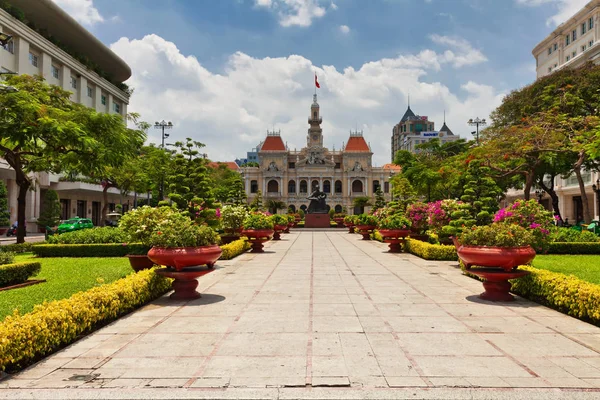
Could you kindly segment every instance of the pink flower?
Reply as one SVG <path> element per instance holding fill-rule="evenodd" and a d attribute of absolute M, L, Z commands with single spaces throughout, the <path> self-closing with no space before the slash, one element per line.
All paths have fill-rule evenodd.
<path fill-rule="evenodd" d="M 216 217 L 218 218 L 222 217 L 221 216 L 220 208 L 217 208 L 216 211 Z"/>

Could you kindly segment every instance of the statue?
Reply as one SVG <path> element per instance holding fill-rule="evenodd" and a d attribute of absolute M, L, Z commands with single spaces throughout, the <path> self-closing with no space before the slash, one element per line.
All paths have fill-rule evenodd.
<path fill-rule="evenodd" d="M 358 172 L 363 171 L 362 164 L 361 166 L 360 162 L 356 161 L 354 167 L 353 166 L 352 171 L 356 171 Z"/>
<path fill-rule="evenodd" d="M 268 171 L 278 171 L 278 167 L 277 167 L 275 162 L 271 162 L 268 167 Z"/>
<path fill-rule="evenodd" d="M 327 195 L 319 190 L 319 187 L 315 186 L 312 193 L 306 198 L 311 200 L 307 212 L 310 214 L 324 214 L 328 213 L 327 206 L 325 200 L 327 197 Z"/>

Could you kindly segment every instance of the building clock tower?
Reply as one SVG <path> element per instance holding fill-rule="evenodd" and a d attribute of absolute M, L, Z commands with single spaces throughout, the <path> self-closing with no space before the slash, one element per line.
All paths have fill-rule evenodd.
<path fill-rule="evenodd" d="M 320 116 L 320 110 L 319 105 L 317 102 L 317 96 L 315 93 L 313 96 L 313 102 L 311 106 L 311 113 L 308 119 L 308 122 L 310 126 L 308 130 L 307 141 L 307 147 L 323 147 L 323 142 L 322 129 L 320 125 L 323 119 Z"/>

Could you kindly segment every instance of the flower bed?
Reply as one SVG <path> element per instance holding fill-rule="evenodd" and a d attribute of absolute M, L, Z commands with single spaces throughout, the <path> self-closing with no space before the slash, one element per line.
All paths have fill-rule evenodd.
<path fill-rule="evenodd" d="M 220 246 L 223 252 L 219 260 L 229 260 L 234 258 L 250 249 L 251 247 L 250 243 L 245 239 L 240 239 L 225 245 Z"/>
<path fill-rule="evenodd" d="M 41 266 L 40 262 L 22 262 L 20 263 L 15 263 L 0 265 L 0 287 L 1 287 L 19 284 L 25 282 L 29 277 L 39 273 Z"/>
<path fill-rule="evenodd" d="M 405 251 L 427 260 L 448 261 L 454 261 L 458 260 L 455 246 L 445 245 L 436 245 L 413 239 L 407 238 L 404 244 L 404 251 Z"/>
<path fill-rule="evenodd" d="M 77 340 L 81 335 L 86 334 L 148 302 L 162 295 L 171 289 L 170 280 L 160 277 L 151 269 L 132 274 L 115 282 L 75 294 L 69 298 L 42 304 L 35 307 L 32 312 L 22 315 L 8 316 L 0 325 L 0 370 L 16 371 L 53 352 Z"/>

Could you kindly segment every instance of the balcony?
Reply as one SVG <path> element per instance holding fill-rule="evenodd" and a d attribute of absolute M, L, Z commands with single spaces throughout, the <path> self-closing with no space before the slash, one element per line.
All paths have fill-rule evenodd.
<path fill-rule="evenodd" d="M 280 192 L 267 192 L 265 197 L 270 198 L 278 198 L 282 196 L 282 193 Z"/>
<path fill-rule="evenodd" d="M 317 122 L 320 124 L 322 123 L 322 117 L 316 118 L 310 117 L 309 116 L 308 121 L 309 124 Z"/>

